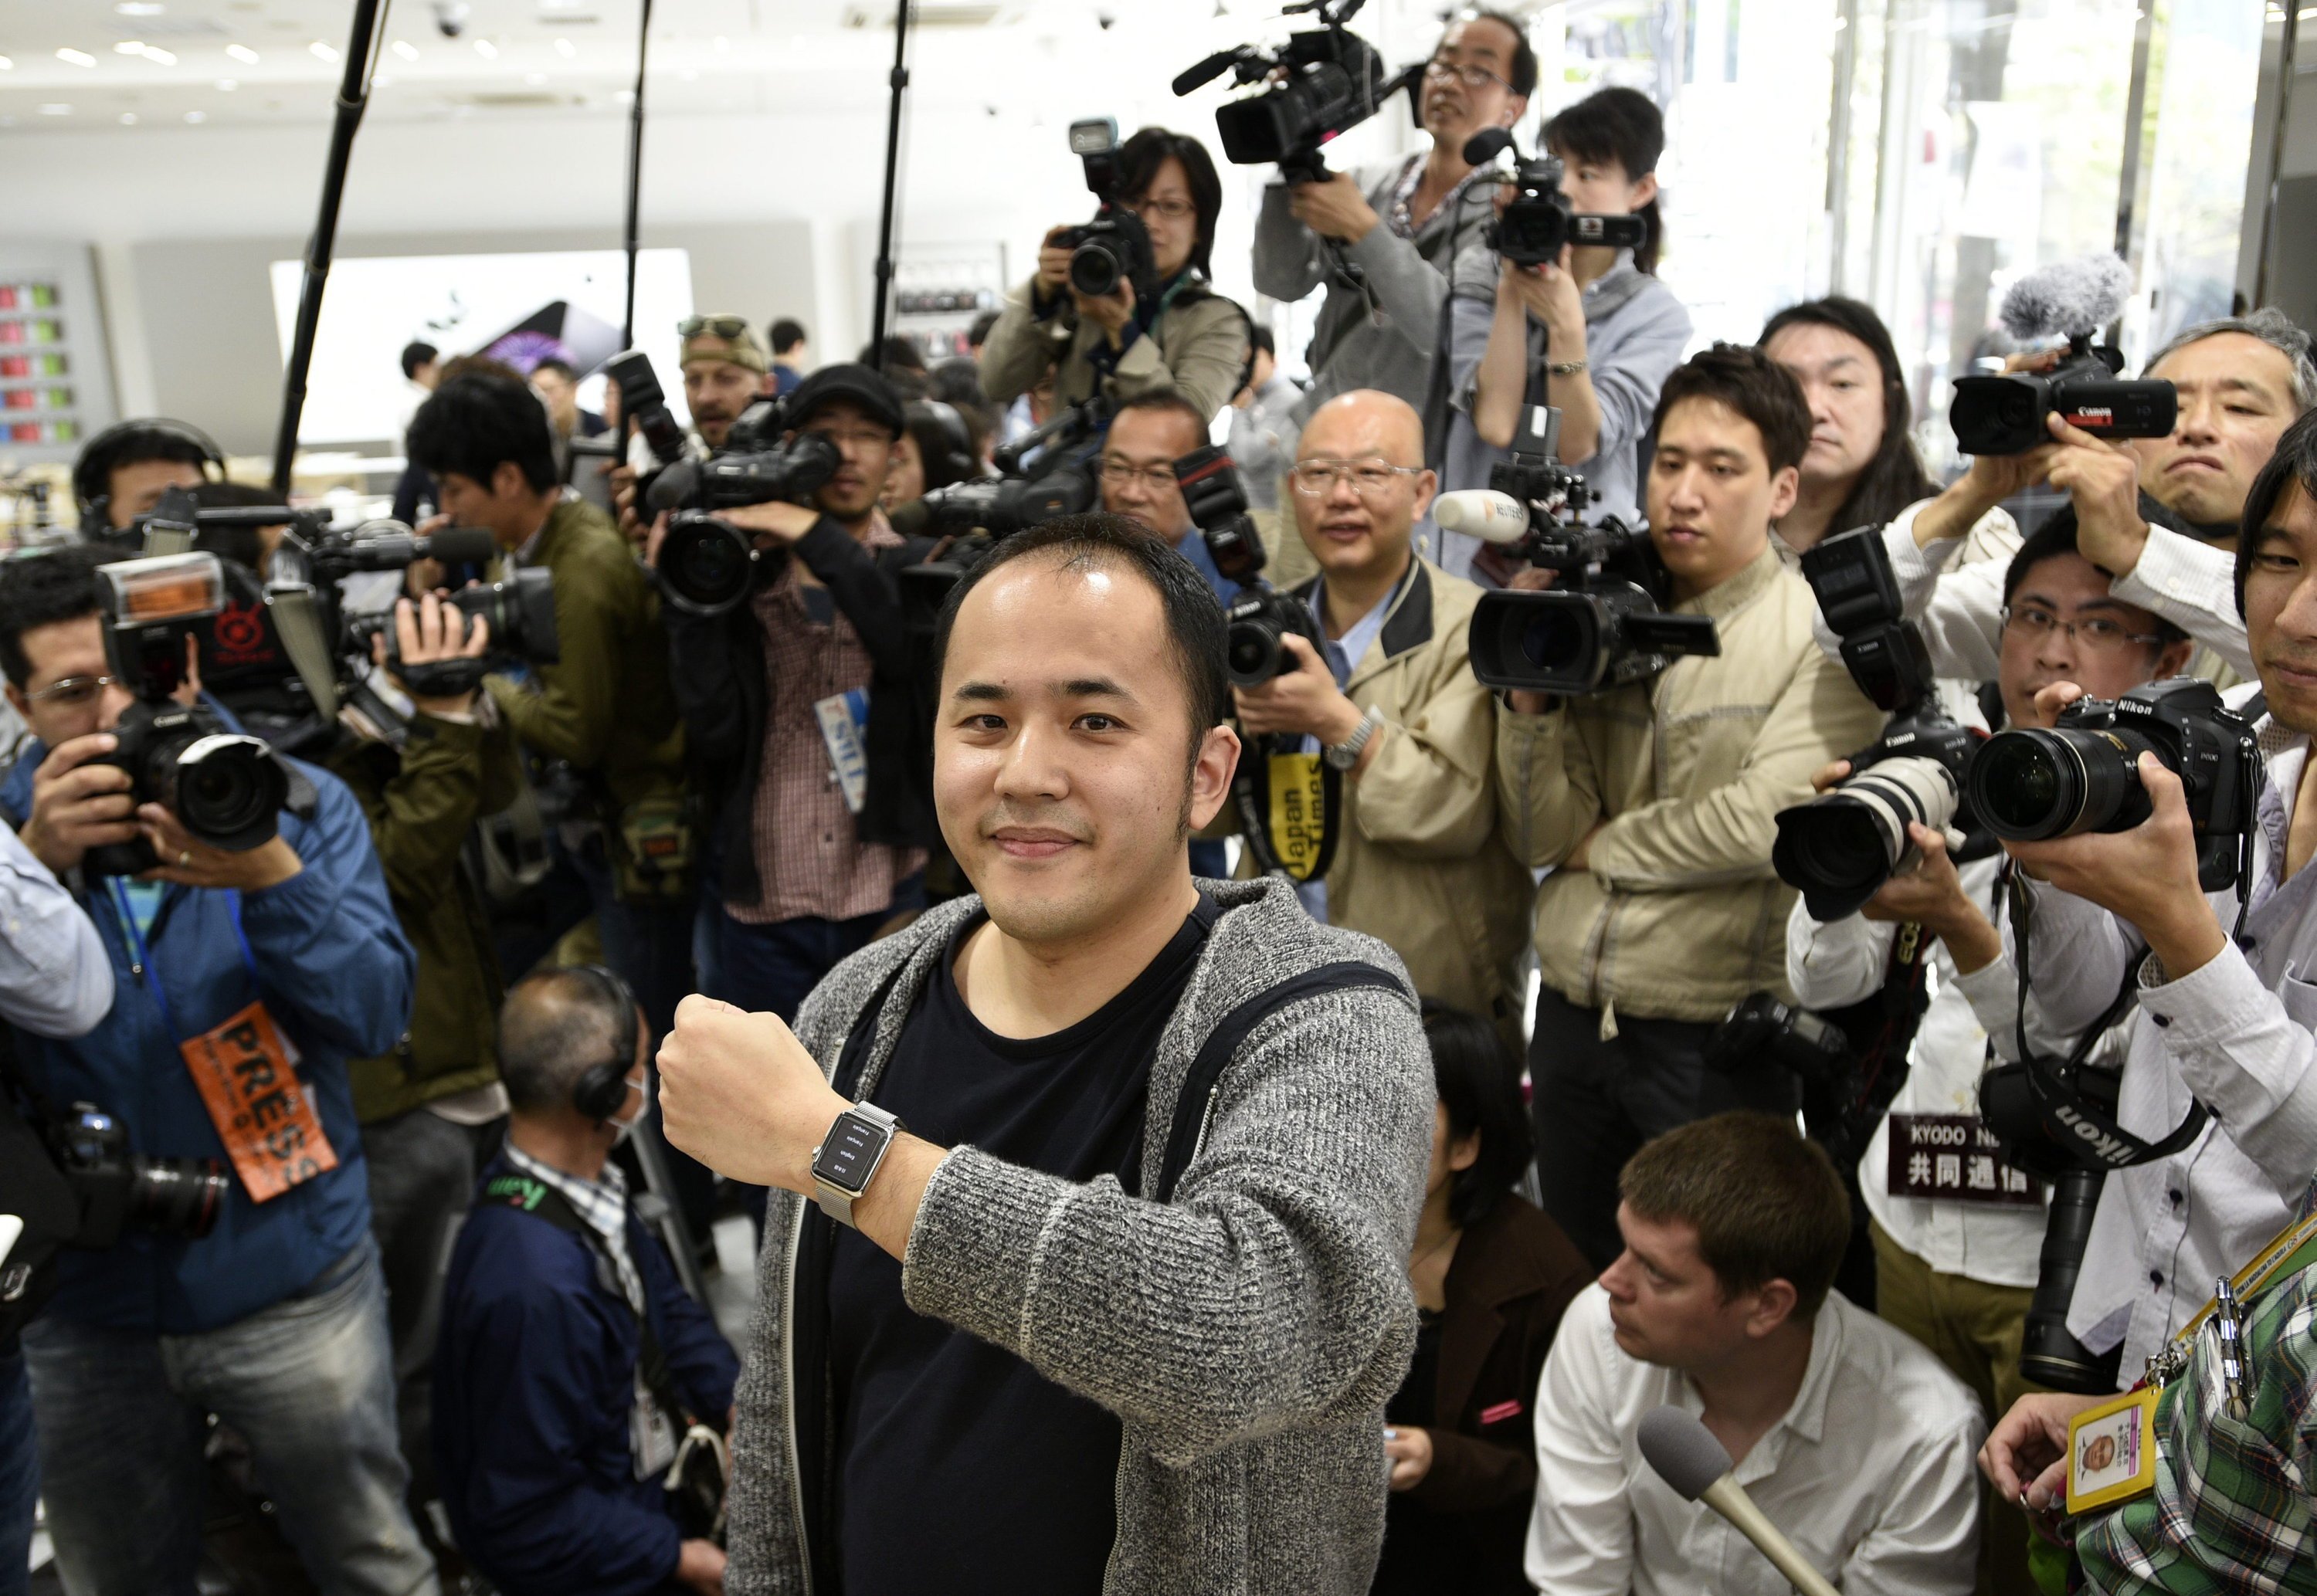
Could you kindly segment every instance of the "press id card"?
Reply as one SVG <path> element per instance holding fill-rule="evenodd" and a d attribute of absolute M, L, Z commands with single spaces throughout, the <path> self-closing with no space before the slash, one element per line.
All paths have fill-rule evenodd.
<path fill-rule="evenodd" d="M 2153 1387 L 2142 1387 L 2086 1411 L 2070 1422 L 2065 1504 L 2069 1514 L 2078 1514 L 2135 1497 L 2153 1487 L 2156 1464 L 2154 1414 L 2162 1392 Z"/>
<path fill-rule="evenodd" d="M 850 813 L 857 816 L 863 809 L 866 784 L 865 733 L 869 695 L 865 689 L 856 689 L 817 701 L 814 709 L 830 764 Z"/>

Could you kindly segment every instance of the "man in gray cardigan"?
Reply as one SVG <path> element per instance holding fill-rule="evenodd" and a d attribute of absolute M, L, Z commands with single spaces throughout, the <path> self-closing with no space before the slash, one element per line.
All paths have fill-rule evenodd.
<path fill-rule="evenodd" d="M 1539 73 L 1536 58 L 1519 22 L 1497 12 L 1466 12 L 1449 23 L 1415 93 L 1417 116 L 1431 140 L 1428 151 L 1314 183 L 1273 182 L 1265 189 L 1254 238 L 1253 277 L 1260 294 L 1293 303 L 1324 283 L 1328 289 L 1307 354 L 1313 381 L 1293 415 L 1300 424 L 1336 395 L 1365 388 L 1391 393 L 1420 410 L 1425 404 L 1451 265 L 1464 250 L 1479 245 L 1494 212 L 1497 181 L 1463 157 L 1467 140 L 1484 129 L 1513 126 L 1524 111 Z"/>
<path fill-rule="evenodd" d="M 1403 1266 L 1426 1175 L 1434 1104 L 1428 1056 L 1404 970 L 1382 943 L 1311 923 L 1282 883 L 1194 884 L 1185 843 L 1225 801 L 1235 761 L 1220 606 L 1192 566 L 1126 521 L 1092 515 L 1050 523 L 1005 544 L 954 590 L 941 623 L 935 789 L 945 837 L 981 895 L 951 903 L 841 964 L 804 1004 L 793 1038 L 775 1019 L 689 998 L 659 1058 L 669 1139 L 733 1178 L 774 1187 L 737 1431 L 728 1589 L 738 1596 L 798 1592 L 1358 1593 L 1371 1581 L 1383 1522 L 1382 1405 L 1408 1367 L 1417 1320 Z"/>

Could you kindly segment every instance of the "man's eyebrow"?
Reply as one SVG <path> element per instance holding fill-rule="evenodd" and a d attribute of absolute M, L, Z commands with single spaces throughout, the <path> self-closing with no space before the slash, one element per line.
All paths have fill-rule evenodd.
<path fill-rule="evenodd" d="M 953 700 L 971 702 L 1000 702 L 1008 700 L 1013 696 L 1011 691 L 1001 684 L 991 682 L 969 681 L 961 684 L 952 696 Z"/>
<path fill-rule="evenodd" d="M 1131 703 L 1139 701 L 1131 691 L 1107 677 L 1087 677 L 1070 679 L 1050 689 L 1051 696 L 1065 699 L 1114 698 Z M 997 682 L 970 681 L 962 683 L 952 694 L 953 700 L 970 702 L 1007 702 L 1017 696 L 1015 689 Z"/>

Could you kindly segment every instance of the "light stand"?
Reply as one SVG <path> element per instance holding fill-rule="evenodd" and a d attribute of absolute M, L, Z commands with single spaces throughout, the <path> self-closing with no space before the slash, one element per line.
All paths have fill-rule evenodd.
<path fill-rule="evenodd" d="M 893 250 L 896 220 L 898 165 L 904 92 L 908 81 L 906 57 L 910 10 L 909 0 L 896 0 L 894 61 L 889 77 L 890 96 L 888 130 L 881 202 L 871 347 L 872 367 L 881 374 L 887 366 L 884 345 L 895 267 Z"/>

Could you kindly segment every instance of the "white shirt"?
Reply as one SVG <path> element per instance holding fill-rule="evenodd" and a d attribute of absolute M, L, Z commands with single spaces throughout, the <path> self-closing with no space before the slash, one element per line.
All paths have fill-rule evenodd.
<path fill-rule="evenodd" d="M 2001 1208 L 1965 1202 L 1892 1198 L 1888 1182 L 1888 1116 L 1884 1117 L 1857 1167 L 1862 1197 L 1874 1218 L 1899 1246 L 1940 1272 L 2003 1287 L 2031 1288 L 2036 1283 L 2046 1217 L 2043 1208 Z M 1896 1114 L 1976 1115 L 1989 1040 L 1943 941 L 1936 941 L 1930 958 L 1932 994 L 1910 1051 L 1910 1074 L 1890 1110 Z M 1818 1011 L 1862 1002 L 1882 987 L 1898 926 L 1856 915 L 1822 925 L 1798 898 L 1791 913 L 1787 931 L 1787 977 L 1800 1004 Z M 1982 911 L 1999 922 L 1993 890 L 2001 862 L 1999 855 L 1958 866 L 1963 890 Z"/>
<path fill-rule="evenodd" d="M 2310 745 L 2265 718 L 2258 724 L 2269 755 L 2255 847 L 2250 951 L 2232 943 L 2196 971 L 2172 981 L 2152 958 L 2140 967 L 2116 1115 L 2125 1129 L 2151 1141 L 2167 1135 L 2200 1100 L 2214 1118 L 2188 1147 L 2167 1158 L 2108 1173 L 2103 1187 L 2067 1326 L 2094 1353 L 2123 1345 L 2120 1380 L 2126 1385 L 2211 1296 L 2216 1277 L 2238 1271 L 2288 1222 L 2317 1165 L 2317 869 L 2280 881 L 2286 837 Z M 2130 927 L 2091 903 L 2030 883 L 2028 1040 L 2041 1051 L 2058 1053 L 2113 1000 L 2143 941 Z M 2229 889 L 2209 896 L 2223 930 L 2235 924 L 2237 896 Z M 1991 1028 L 1999 1052 L 2008 1058 L 2016 1049 L 2007 1024 Z M 2224 696 L 2241 705 L 2257 687 L 2250 682 Z"/>
<path fill-rule="evenodd" d="M 1973 1460 L 1987 1428 L 1975 1398 L 1919 1343 L 1835 1294 L 1819 1310 L 1808 1366 L 1791 1410 L 1737 1463 L 1735 1479 L 1812 1565 L 1850 1596 L 1964 1596 L 1974 1588 L 1980 1488 Z M 1704 1404 L 1684 1374 L 1632 1359 L 1615 1345 L 1607 1293 L 1596 1283 L 1571 1303 L 1551 1348 L 1535 1406 L 1539 1480 L 1524 1569 L 1532 1585 L 1561 1596 L 1789 1596 L 1789 1583 L 1740 1533 L 1704 1505 L 1684 1501 L 1642 1460 L 1634 1434 L 1642 1415 L 1663 1404 L 1702 1414 Z"/>
<path fill-rule="evenodd" d="M 1885 527 L 1883 535 L 1907 617 L 1918 622 L 1937 674 L 1975 682 L 1993 680 L 1998 674 L 2008 559 L 1976 558 L 1973 549 L 1990 535 L 2006 539 L 2016 550 L 2018 536 L 2003 512 L 1990 512 L 1965 536 L 1917 548 L 1913 535 L 1914 521 L 1929 499 L 1907 507 Z M 2168 529 L 2151 525 L 2147 543 L 2133 571 L 2111 584 L 2113 597 L 2146 609 L 2186 630 L 2245 677 L 2254 673 L 2244 628 L 2236 608 L 2232 556 Z M 1836 654 L 1836 638 L 1820 616 L 1813 621 L 1814 636 L 1829 655 Z"/>
<path fill-rule="evenodd" d="M 106 1017 L 114 995 L 112 967 L 95 927 L 76 899 L 11 828 L 0 824 L 0 1017 L 37 1035 L 60 1039 L 85 1036 Z"/>

